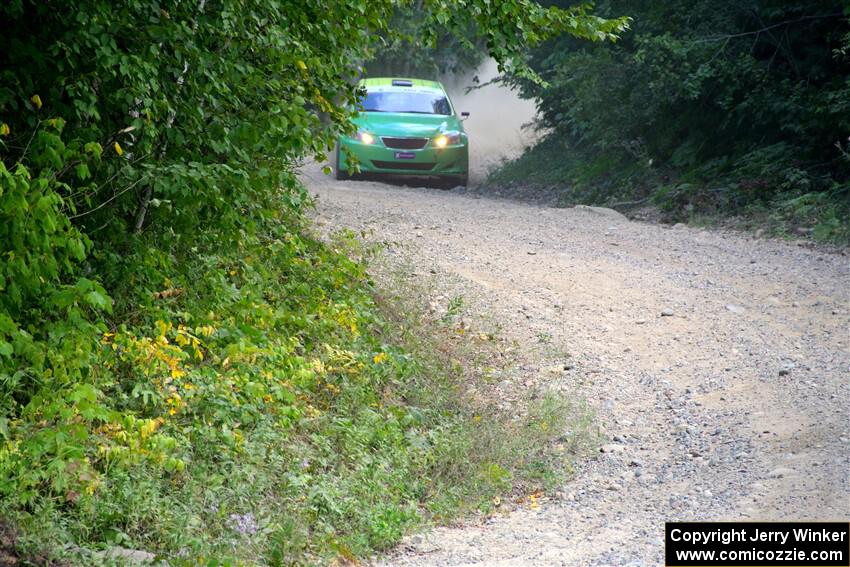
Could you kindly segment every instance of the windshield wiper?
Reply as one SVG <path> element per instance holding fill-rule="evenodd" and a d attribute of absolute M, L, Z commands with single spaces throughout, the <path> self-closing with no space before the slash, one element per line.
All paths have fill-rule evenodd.
<path fill-rule="evenodd" d="M 363 112 L 371 112 L 394 113 L 408 113 L 429 115 L 442 116 L 448 116 L 448 114 L 441 114 L 432 112 L 411 110 L 393 110 L 371 109 L 364 109 Z"/>

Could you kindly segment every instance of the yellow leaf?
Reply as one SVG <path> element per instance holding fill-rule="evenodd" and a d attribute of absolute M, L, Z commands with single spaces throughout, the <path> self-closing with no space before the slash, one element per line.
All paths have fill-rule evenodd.
<path fill-rule="evenodd" d="M 172 326 L 171 323 L 167 323 L 161 320 L 157 320 L 155 324 L 159 333 L 159 336 L 164 336 L 167 332 L 171 330 Z"/>
<path fill-rule="evenodd" d="M 334 108 L 330 104 L 321 94 L 317 94 L 316 97 L 318 101 L 319 105 L 322 111 L 329 112 Z"/>
<path fill-rule="evenodd" d="M 302 70 L 306 70 L 307 68 L 306 64 L 301 60 L 297 60 L 299 61 L 296 61 L 296 66 Z"/>
<path fill-rule="evenodd" d="M 118 142 L 116 142 L 118 141 L 114 142 L 114 148 L 116 153 L 120 156 L 124 155 L 123 154 L 123 150 Z"/>
<path fill-rule="evenodd" d="M 42 102 L 39 95 L 35 94 L 30 99 L 37 109 L 41 109 L 42 107 Z"/>
<path fill-rule="evenodd" d="M 146 420 L 140 428 L 140 435 L 142 439 L 145 439 L 153 434 L 157 427 L 156 421 L 152 420 Z"/>
<path fill-rule="evenodd" d="M 9 136 L 10 132 L 10 129 L 7 123 L 2 123 L 2 125 L 0 125 L 0 135 L 4 136 Z"/>
<path fill-rule="evenodd" d="M 195 329 L 196 333 L 201 335 L 205 337 L 211 337 L 215 332 L 215 328 L 212 326 L 200 326 Z"/>

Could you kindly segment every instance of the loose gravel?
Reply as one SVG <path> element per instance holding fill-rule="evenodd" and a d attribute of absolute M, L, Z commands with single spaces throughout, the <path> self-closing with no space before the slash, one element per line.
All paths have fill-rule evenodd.
<path fill-rule="evenodd" d="M 446 191 L 358 181 L 336 182 L 310 168 L 302 177 L 318 201 L 316 219 L 325 229 L 352 228 L 390 245 L 388 253 L 403 256 L 413 272 L 439 279 L 443 297 L 462 295 L 470 309 L 499 323 L 508 337 L 526 345 L 551 344 L 551 356 L 520 368 L 521 375 L 484 388 L 552 388 L 579 393 L 590 402 L 606 438 L 596 458 L 585 461 L 571 480 L 550 498 L 517 506 L 507 513 L 413 536 L 377 564 L 399 566 L 646 566 L 662 564 L 664 520 L 846 520 L 850 512 L 850 404 L 848 318 L 850 281 L 847 256 L 782 241 L 760 240 L 740 234 L 630 222 L 613 210 L 590 208 L 555 209 Z"/>

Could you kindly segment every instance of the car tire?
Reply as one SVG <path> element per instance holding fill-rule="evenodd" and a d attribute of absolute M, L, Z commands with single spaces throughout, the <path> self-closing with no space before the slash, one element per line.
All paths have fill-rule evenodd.
<path fill-rule="evenodd" d="M 446 189 L 451 189 L 458 186 L 462 187 L 466 187 L 468 184 L 468 173 L 463 175 L 448 177 L 443 181 L 442 180 L 441 186 Z"/>
<path fill-rule="evenodd" d="M 468 174 L 466 175 L 440 177 L 430 184 L 431 187 L 437 188 L 445 190 L 450 190 L 456 187 L 466 187 L 468 183 Z"/>
<path fill-rule="evenodd" d="M 341 152 L 339 143 L 338 142 L 336 147 L 335 164 L 335 168 L 334 166 L 335 174 L 335 179 L 340 180 L 346 180 L 350 178 L 348 171 L 340 169 L 339 165 L 340 161 L 340 154 Z"/>

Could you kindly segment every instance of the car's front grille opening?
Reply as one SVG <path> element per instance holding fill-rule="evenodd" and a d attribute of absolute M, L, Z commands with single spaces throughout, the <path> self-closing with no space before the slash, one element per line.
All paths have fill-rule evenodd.
<path fill-rule="evenodd" d="M 428 138 L 408 138 L 386 137 L 380 137 L 386 147 L 396 149 L 404 149 L 413 150 L 422 149 L 428 142 Z"/>
<path fill-rule="evenodd" d="M 390 161 L 372 160 L 372 164 L 377 168 L 384 169 L 404 170 L 427 171 L 432 170 L 436 164 L 432 163 L 396 162 Z"/>

